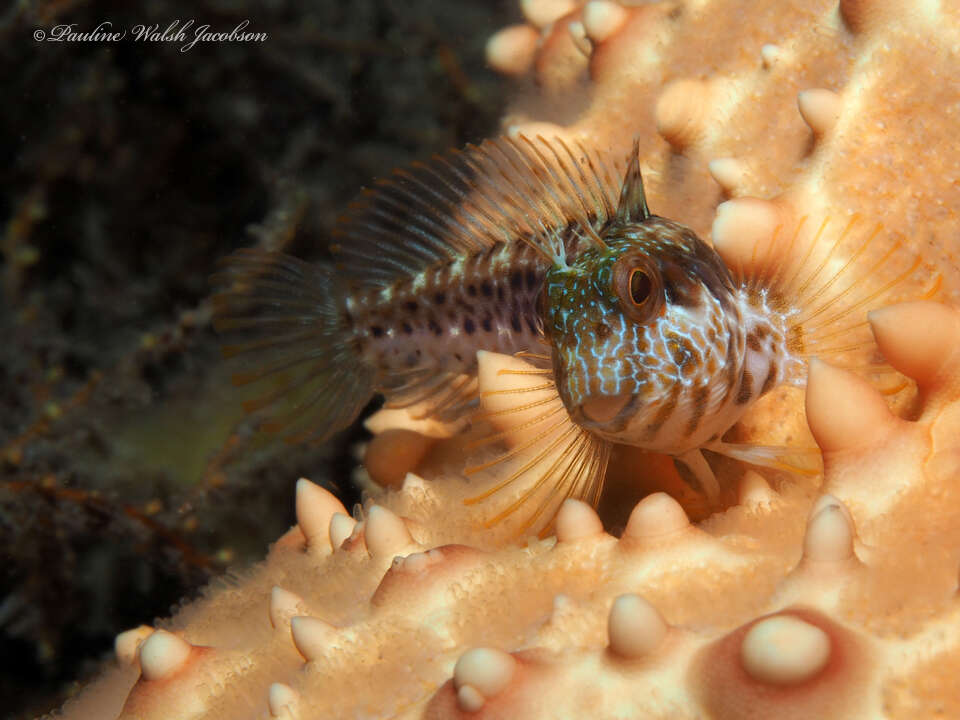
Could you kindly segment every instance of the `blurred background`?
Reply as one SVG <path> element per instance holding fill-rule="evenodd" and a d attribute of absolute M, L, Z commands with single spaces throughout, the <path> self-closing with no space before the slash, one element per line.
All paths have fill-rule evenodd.
<path fill-rule="evenodd" d="M 0 718 L 29 718 L 56 708 L 111 654 L 115 633 L 168 614 L 178 602 L 191 600 L 211 577 L 262 559 L 268 545 L 293 523 L 293 486 L 300 475 L 326 485 L 350 506 L 360 498 L 346 482 L 354 463 L 350 447 L 364 436 L 356 427 L 326 447 L 292 447 L 259 433 L 240 409 L 210 326 L 209 282 L 219 257 L 240 246 L 281 247 L 306 259 L 323 259 L 330 228 L 358 189 L 397 166 L 496 133 L 508 86 L 484 67 L 483 44 L 493 31 L 519 18 L 514 0 L 341 0 L 240 2 L 158 0 L 150 3 L 21 0 L 0 13 L 0 220 Z M 166 27 L 191 21 L 189 39 L 200 24 L 225 33 L 247 20 L 246 31 L 268 34 L 263 42 L 225 42 L 133 41 L 136 25 Z M 52 42 L 33 37 L 71 23 L 75 32 L 92 32 L 103 22 L 102 32 L 127 30 L 126 39 Z"/>

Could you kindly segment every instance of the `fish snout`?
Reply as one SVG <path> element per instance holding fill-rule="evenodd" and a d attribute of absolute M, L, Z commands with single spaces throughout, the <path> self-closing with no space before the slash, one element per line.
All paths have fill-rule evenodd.
<path fill-rule="evenodd" d="M 589 423 L 603 424 L 608 423 L 618 417 L 633 398 L 632 393 L 614 395 L 596 394 L 585 399 L 579 406 L 580 415 Z"/>

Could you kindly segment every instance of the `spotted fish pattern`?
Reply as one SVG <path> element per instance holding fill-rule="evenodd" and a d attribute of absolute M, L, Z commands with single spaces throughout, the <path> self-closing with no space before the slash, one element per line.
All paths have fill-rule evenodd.
<path fill-rule="evenodd" d="M 322 440 L 351 423 L 377 392 L 393 407 L 418 406 L 424 414 L 451 421 L 482 406 L 477 387 L 477 352 L 525 353 L 537 362 L 553 401 L 516 398 L 516 413 L 544 408 L 525 424 L 533 429 L 525 443 L 475 467 L 489 468 L 503 462 L 505 478 L 468 502 L 486 500 L 513 487 L 504 516 L 531 505 L 529 526 L 545 526 L 565 496 L 598 498 L 611 445 L 623 443 L 674 455 L 692 470 L 701 491 L 715 500 L 719 490 L 701 447 L 763 464 L 771 455 L 725 444 L 721 438 L 755 400 L 782 382 L 803 382 L 803 359 L 821 326 L 803 319 L 822 314 L 837 294 L 849 294 L 855 285 L 816 276 L 828 264 L 825 259 L 801 287 L 815 292 L 791 292 L 791 281 L 734 276 L 711 246 L 682 224 L 652 214 L 647 206 L 636 145 L 625 164 L 578 145 L 522 138 L 493 140 L 401 170 L 362 195 L 337 223 L 333 264 L 307 263 L 283 254 L 244 249 L 227 258 L 216 280 L 215 327 L 232 338 L 223 350 L 246 364 L 237 383 L 260 382 L 268 389 L 247 408 L 271 417 L 265 426 L 294 440 Z"/>

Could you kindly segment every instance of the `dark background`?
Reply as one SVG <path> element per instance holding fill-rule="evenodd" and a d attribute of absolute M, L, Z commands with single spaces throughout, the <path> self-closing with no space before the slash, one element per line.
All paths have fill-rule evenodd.
<path fill-rule="evenodd" d="M 322 259 L 332 223 L 359 188 L 394 167 L 495 133 L 507 86 L 483 66 L 483 46 L 492 31 L 518 19 L 512 0 L 351 0 L 275 0 L 259 3 L 161 1 L 144 3 L 51 0 L 19 3 L 0 13 L 0 295 L 0 718 L 31 717 L 57 707 L 111 652 L 116 632 L 169 614 L 216 573 L 261 559 L 268 544 L 294 522 L 292 496 L 294 480 L 303 474 L 330 487 L 350 505 L 358 500 L 355 490 L 331 481 L 350 477 L 350 445 L 363 437 L 356 427 L 328 447 L 290 447 L 254 432 L 229 383 L 209 323 L 209 278 L 219 257 L 236 247 L 258 244 L 282 248 L 308 259 Z M 184 53 L 179 42 L 135 42 L 129 37 L 135 24 L 167 26 L 177 19 L 227 32 L 243 20 L 270 37 L 263 43 L 201 43 Z M 129 33 L 122 42 L 37 42 L 33 32 L 67 22 L 88 33 L 104 20 Z"/>

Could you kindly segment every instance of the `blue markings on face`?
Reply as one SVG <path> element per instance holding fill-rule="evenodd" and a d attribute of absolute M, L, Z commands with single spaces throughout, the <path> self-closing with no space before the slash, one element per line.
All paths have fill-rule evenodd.
<path fill-rule="evenodd" d="M 545 329 L 552 346 L 555 381 L 567 409 L 577 422 L 608 437 L 629 442 L 634 438 L 619 437 L 628 424 L 645 427 L 648 433 L 661 426 L 687 395 L 698 398 L 713 394 L 715 384 L 739 382 L 739 378 L 725 367 L 738 317 L 732 281 L 718 256 L 687 228 L 655 216 L 640 223 L 613 226 L 603 235 L 607 247 L 587 249 L 563 266 L 556 265 L 547 272 L 541 301 Z M 637 419 L 651 418 L 645 426 Z"/>

